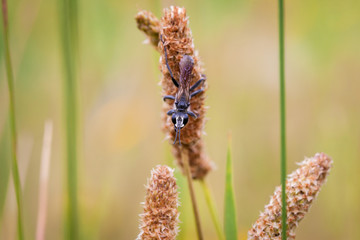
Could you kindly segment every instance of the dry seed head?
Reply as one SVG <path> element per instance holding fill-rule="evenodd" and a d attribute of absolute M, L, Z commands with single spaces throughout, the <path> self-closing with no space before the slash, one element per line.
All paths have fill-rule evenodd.
<path fill-rule="evenodd" d="M 179 230 L 178 229 L 179 216 L 178 207 L 179 206 L 178 195 L 176 180 L 174 177 L 173 171 L 170 167 L 163 165 L 164 166 L 159 165 L 151 171 L 151 176 L 146 187 L 146 196 L 144 204 L 144 213 L 139 215 L 141 216 L 140 225 L 140 233 L 137 239 L 140 240 L 174 240 Z"/>
<path fill-rule="evenodd" d="M 136 16 L 135 17 L 137 24 L 138 29 L 144 32 L 148 37 L 148 39 L 153 46 L 157 48 L 159 41 L 160 26 L 160 22 L 151 12 L 143 10 L 143 11 L 138 12 Z"/>
<path fill-rule="evenodd" d="M 192 79 L 191 84 L 199 80 L 203 71 L 199 60 L 198 53 L 194 48 L 190 29 L 188 26 L 188 18 L 186 15 L 186 9 L 173 6 L 164 10 L 164 17 L 159 21 L 151 12 L 145 11 L 141 11 L 136 15 L 136 19 L 139 29 L 143 31 L 148 37 L 153 45 L 157 47 L 157 50 L 161 53 L 160 66 L 163 76 L 161 83 L 163 90 L 163 95 L 175 95 L 177 90 L 172 81 L 169 73 L 165 64 L 164 47 L 159 38 L 161 32 L 168 52 L 168 62 L 176 80 L 179 80 L 180 75 L 179 68 L 180 61 L 185 54 L 191 56 L 194 61 L 194 69 L 191 76 Z M 209 171 L 213 168 L 213 164 L 209 161 L 204 151 L 202 136 L 205 120 L 206 107 L 204 105 L 207 83 L 203 84 L 204 92 L 192 98 L 191 103 L 191 110 L 199 114 L 199 118 L 195 120 L 191 118 L 185 128 L 181 130 L 181 136 L 182 146 L 174 145 L 173 152 L 182 170 L 181 152 L 184 151 L 188 154 L 193 179 L 203 179 Z M 172 103 L 164 103 L 163 108 L 163 113 L 162 117 L 164 124 L 163 129 L 169 139 L 173 142 L 175 137 L 175 131 L 172 123 L 170 117 L 166 115 L 166 112 L 174 107 Z"/>
<path fill-rule="evenodd" d="M 184 55 L 191 56 L 194 61 L 194 68 L 192 72 L 190 85 L 196 83 L 202 76 L 203 72 L 197 51 L 195 51 L 191 31 L 188 25 L 189 21 L 184 8 L 172 6 L 164 10 L 164 15 L 161 20 L 161 33 L 164 43 L 160 42 L 158 48 L 161 54 L 160 63 L 160 68 L 163 74 L 161 83 L 163 90 L 163 95 L 175 95 L 177 90 L 176 86 L 172 82 L 170 74 L 167 68 L 165 60 L 164 47 L 167 47 L 168 58 L 168 62 L 175 79 L 179 80 L 180 74 L 179 64 Z M 190 101 L 190 109 L 200 116 L 196 119 L 190 118 L 188 123 L 181 131 L 181 139 L 182 147 L 177 144 L 173 145 L 173 151 L 180 166 L 182 166 L 181 159 L 181 151 L 187 151 L 189 159 L 192 177 L 196 179 L 200 179 L 204 178 L 208 171 L 212 170 L 212 165 L 204 153 L 203 146 L 202 137 L 205 119 L 206 108 L 204 104 L 205 98 L 205 94 L 207 87 L 207 80 L 203 86 L 204 92 L 193 97 Z M 163 104 L 163 129 L 169 139 L 173 142 L 176 134 L 170 117 L 166 114 L 169 110 L 174 108 L 174 103 L 170 101 Z"/>
<path fill-rule="evenodd" d="M 288 226 L 287 235 L 287 239 L 295 239 L 295 230 L 299 223 L 304 217 L 319 192 L 321 187 L 325 182 L 333 162 L 330 157 L 323 153 L 317 153 L 314 157 L 305 159 L 301 164 L 299 168 L 288 176 L 286 184 L 287 204 L 287 222 Z M 260 215 L 260 216 L 248 233 L 248 240 L 281 240 L 281 188 L 280 186 L 276 188 L 273 196 L 272 196 L 269 204 L 265 206 L 265 210 Z"/>

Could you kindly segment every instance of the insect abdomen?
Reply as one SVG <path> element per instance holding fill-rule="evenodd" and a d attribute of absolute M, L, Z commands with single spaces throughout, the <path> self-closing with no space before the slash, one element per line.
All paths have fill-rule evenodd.
<path fill-rule="evenodd" d="M 180 71 L 180 84 L 185 87 L 188 87 L 190 84 L 191 79 L 190 78 L 194 65 L 194 61 L 192 57 L 188 55 L 184 55 L 180 61 L 179 65 Z"/>

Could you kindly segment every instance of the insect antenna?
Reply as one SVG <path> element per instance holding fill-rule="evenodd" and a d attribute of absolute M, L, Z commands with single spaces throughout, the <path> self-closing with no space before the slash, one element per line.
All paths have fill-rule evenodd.
<path fill-rule="evenodd" d="M 175 139 L 173 144 L 175 144 L 177 140 L 178 139 L 179 139 L 178 142 L 179 140 L 179 145 L 181 145 L 180 131 L 181 131 L 180 127 L 176 128 L 175 127 L 176 134 Z"/>
<path fill-rule="evenodd" d="M 178 132 L 177 128 L 175 128 L 176 134 L 175 139 L 173 144 L 175 144 L 177 140 Z"/>

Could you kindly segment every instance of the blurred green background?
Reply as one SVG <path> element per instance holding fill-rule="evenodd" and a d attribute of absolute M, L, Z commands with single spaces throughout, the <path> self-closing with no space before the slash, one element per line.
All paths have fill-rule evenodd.
<path fill-rule="evenodd" d="M 218 167 L 207 178 L 215 196 L 220 216 L 223 216 L 223 204 L 227 134 L 232 132 L 237 213 L 240 239 L 245 239 L 248 230 L 258 217 L 280 180 L 278 48 L 277 1 L 254 0 L 250 1 L 154 1 L 79 0 L 80 67 L 79 80 L 80 129 L 79 190 L 80 218 L 82 239 L 135 239 L 138 233 L 139 216 L 143 209 L 140 204 L 144 199 L 144 186 L 152 168 L 158 164 L 173 163 L 169 145 L 161 131 L 160 111 L 162 103 L 158 62 L 159 54 L 150 46 L 142 44 L 145 37 L 136 27 L 134 16 L 141 9 L 151 10 L 159 17 L 164 6 L 177 5 L 186 7 L 196 46 L 205 65 L 209 88 L 207 92 L 208 118 L 205 140 L 208 154 Z M 360 2 L 356 0 L 337 1 L 333 0 L 319 1 L 286 1 L 286 61 L 288 173 L 296 169 L 296 163 L 321 151 L 333 156 L 334 166 L 330 176 L 309 213 L 301 223 L 297 231 L 297 239 L 360 239 L 360 173 Z M 58 2 L 54 1 L 30 0 L 10 0 L 9 5 L 10 39 L 15 79 L 16 108 L 18 132 L 18 151 L 24 201 L 24 220 L 27 239 L 34 239 L 38 207 L 39 173 L 44 122 L 50 118 L 54 123 L 54 127 L 49 184 L 49 197 L 46 228 L 46 239 L 64 239 L 65 207 L 66 200 L 65 176 L 63 75 Z M 9 178 L 8 93 L 4 63 L 3 39 L 1 35 L 0 71 L 0 239 L 11 240 L 16 236 L 16 208 L 13 183 Z M 181 196 L 181 233 L 179 239 L 195 239 L 195 231 L 190 201 L 184 179 L 178 174 Z M 199 184 L 195 184 L 206 239 L 217 239 Z"/>

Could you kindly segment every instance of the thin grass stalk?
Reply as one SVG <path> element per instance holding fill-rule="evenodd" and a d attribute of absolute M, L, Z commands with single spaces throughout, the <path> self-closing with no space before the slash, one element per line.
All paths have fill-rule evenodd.
<path fill-rule="evenodd" d="M 193 187 L 193 181 L 192 176 L 190 170 L 189 163 L 189 159 L 187 154 L 183 151 L 181 155 L 182 160 L 184 167 L 184 168 L 188 183 L 188 186 L 190 193 L 192 205 L 195 219 L 197 232 L 198 238 L 200 240 L 204 240 L 202 232 L 201 227 L 200 217 L 196 201 L 195 193 Z"/>
<path fill-rule="evenodd" d="M 18 167 L 17 156 L 17 143 L 16 126 L 15 107 L 14 84 L 13 70 L 12 70 L 10 50 L 9 41 L 8 16 L 7 7 L 7 0 L 2 0 L 3 29 L 4 34 L 5 58 L 6 69 L 7 75 L 9 94 L 9 113 L 10 133 L 12 148 L 12 172 L 15 189 L 16 198 L 18 214 L 17 221 L 17 225 L 18 239 L 22 240 L 24 239 L 22 219 L 22 200 L 21 185 Z"/>
<path fill-rule="evenodd" d="M 9 134 L 10 130 L 9 130 L 7 121 L 4 125 L 4 129 L 1 135 L 0 140 L 0 225 L 2 222 L 2 218 L 4 210 L 4 207 L 9 186 L 9 182 L 11 173 L 10 147 L 9 138 Z"/>
<path fill-rule="evenodd" d="M 69 19 L 70 23 L 71 39 L 73 46 L 74 54 L 77 58 L 79 55 L 79 51 L 78 53 L 79 47 L 79 37 L 78 32 L 79 34 L 78 27 L 78 0 L 68 0 L 69 2 Z M 76 61 L 79 59 L 75 59 Z"/>
<path fill-rule="evenodd" d="M 36 240 L 45 240 L 46 218 L 48 199 L 48 192 L 49 172 L 50 164 L 51 148 L 53 128 L 53 123 L 49 119 L 45 124 L 44 130 L 44 134 L 42 150 L 40 170 L 39 189 L 38 215 L 37 221 Z"/>
<path fill-rule="evenodd" d="M 67 177 L 68 207 L 67 205 L 67 231 L 68 239 L 79 239 L 78 220 L 77 175 L 77 159 L 78 155 L 77 151 L 78 135 L 77 137 L 78 130 L 77 121 L 78 117 L 77 106 L 77 94 L 76 71 L 76 57 L 77 37 L 74 36 L 77 22 L 76 19 L 77 15 L 71 0 L 59 0 L 60 10 L 59 15 L 60 19 L 64 70 L 64 90 L 66 125 Z"/>
<path fill-rule="evenodd" d="M 212 220 L 214 224 L 218 238 L 218 239 L 223 240 L 225 239 L 225 237 L 221 227 L 219 217 L 215 206 L 215 202 L 212 194 L 208 185 L 208 184 L 205 179 L 201 179 L 200 182 L 205 196 L 206 202 L 210 212 Z"/>
<path fill-rule="evenodd" d="M 284 44 L 284 4 L 283 0 L 278 0 L 279 14 L 279 60 L 280 82 L 280 124 L 281 146 L 281 178 L 282 200 L 282 240 L 287 240 L 287 223 L 286 200 L 286 114 L 285 109 L 286 111 L 285 104 L 285 67 Z"/>

